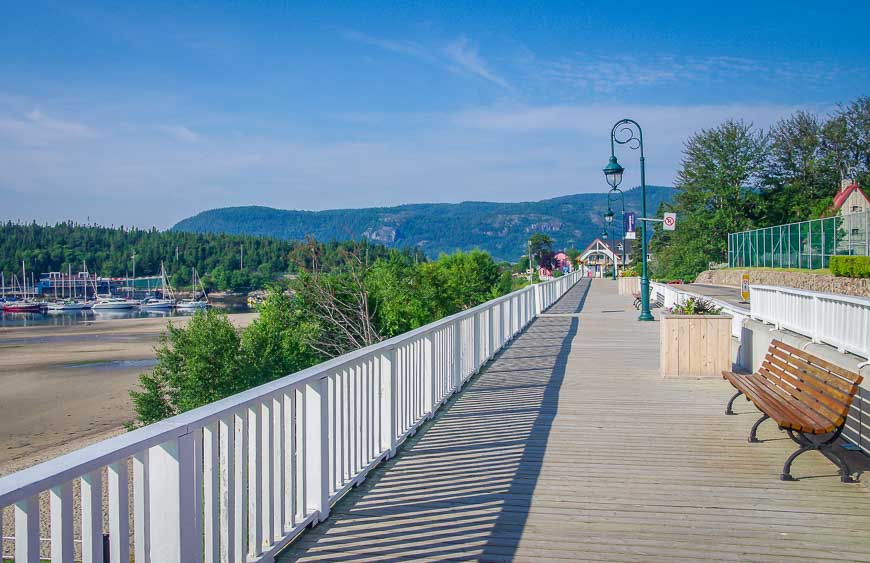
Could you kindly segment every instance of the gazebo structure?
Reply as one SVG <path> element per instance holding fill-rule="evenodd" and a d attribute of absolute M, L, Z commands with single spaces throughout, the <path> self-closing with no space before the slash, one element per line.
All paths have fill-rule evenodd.
<path fill-rule="evenodd" d="M 578 257 L 586 267 L 586 275 L 592 277 L 606 277 L 610 272 L 615 261 L 617 267 L 617 271 L 621 270 L 624 266 L 630 262 L 628 255 L 630 251 L 630 246 L 626 246 L 625 250 L 626 258 L 626 264 L 622 263 L 623 244 L 630 245 L 630 240 L 623 241 L 619 240 L 612 243 L 609 241 L 605 241 L 600 238 L 595 238 Z"/>

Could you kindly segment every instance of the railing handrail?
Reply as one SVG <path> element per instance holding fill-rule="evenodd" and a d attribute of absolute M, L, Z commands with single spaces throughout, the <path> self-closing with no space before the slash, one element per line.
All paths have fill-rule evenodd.
<path fill-rule="evenodd" d="M 536 287 L 546 287 L 560 282 L 560 277 L 548 281 L 524 287 L 502 296 L 383 341 L 331 359 L 264 384 L 118 436 L 107 439 L 0 478 L 0 507 L 7 506 L 38 492 L 47 490 L 110 463 L 171 439 L 183 436 L 225 416 L 256 403 L 264 398 L 288 388 L 298 386 L 315 379 L 321 379 L 349 364 L 371 355 L 383 353 L 453 323 L 500 304 L 524 292 L 533 292 Z"/>
<path fill-rule="evenodd" d="M 828 292 L 824 292 L 779 286 L 761 285 L 750 285 L 750 291 L 754 290 L 773 291 L 798 295 L 809 296 L 832 301 L 838 301 L 847 302 L 861 306 L 870 307 L 870 298 L 866 297 L 847 295 Z"/>

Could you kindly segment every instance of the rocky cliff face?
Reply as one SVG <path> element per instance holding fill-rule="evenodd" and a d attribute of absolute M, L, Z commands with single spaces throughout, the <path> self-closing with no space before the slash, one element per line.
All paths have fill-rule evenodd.
<path fill-rule="evenodd" d="M 721 285 L 739 287 L 741 283 L 741 277 L 743 273 L 748 273 L 750 277 L 750 284 L 790 287 L 805 290 L 866 297 L 870 297 L 870 279 L 865 279 L 838 277 L 832 275 L 757 269 L 725 269 L 721 270 L 710 270 L 703 272 L 696 278 L 695 283 Z"/>

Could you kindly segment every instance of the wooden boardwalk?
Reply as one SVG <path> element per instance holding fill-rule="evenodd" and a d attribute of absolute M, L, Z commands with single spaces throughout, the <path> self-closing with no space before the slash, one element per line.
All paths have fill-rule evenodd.
<path fill-rule="evenodd" d="M 840 484 L 834 466 L 815 452 L 801 456 L 792 469 L 799 482 L 779 482 L 782 462 L 795 445 L 767 421 L 760 431 L 761 444 L 748 444 L 746 438 L 757 411 L 744 401 L 737 401 L 737 417 L 722 414 L 732 388 L 723 380 L 664 380 L 658 376 L 658 323 L 638 323 L 629 298 L 617 296 L 612 280 L 595 280 L 584 300 L 583 286 L 574 289 L 522 334 L 391 460 L 335 507 L 329 520 L 301 536 L 284 554 L 282 561 L 307 560 L 589 560 L 674 561 L 678 560 L 799 561 L 840 560 L 870 561 L 870 491 L 863 485 Z"/>

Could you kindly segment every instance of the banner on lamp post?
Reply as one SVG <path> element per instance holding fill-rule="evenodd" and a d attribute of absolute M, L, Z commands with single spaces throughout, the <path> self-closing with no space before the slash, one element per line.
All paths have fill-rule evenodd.
<path fill-rule="evenodd" d="M 624 224 L 625 240 L 634 240 L 636 237 L 636 214 L 633 212 L 629 212 L 624 215 Z"/>

